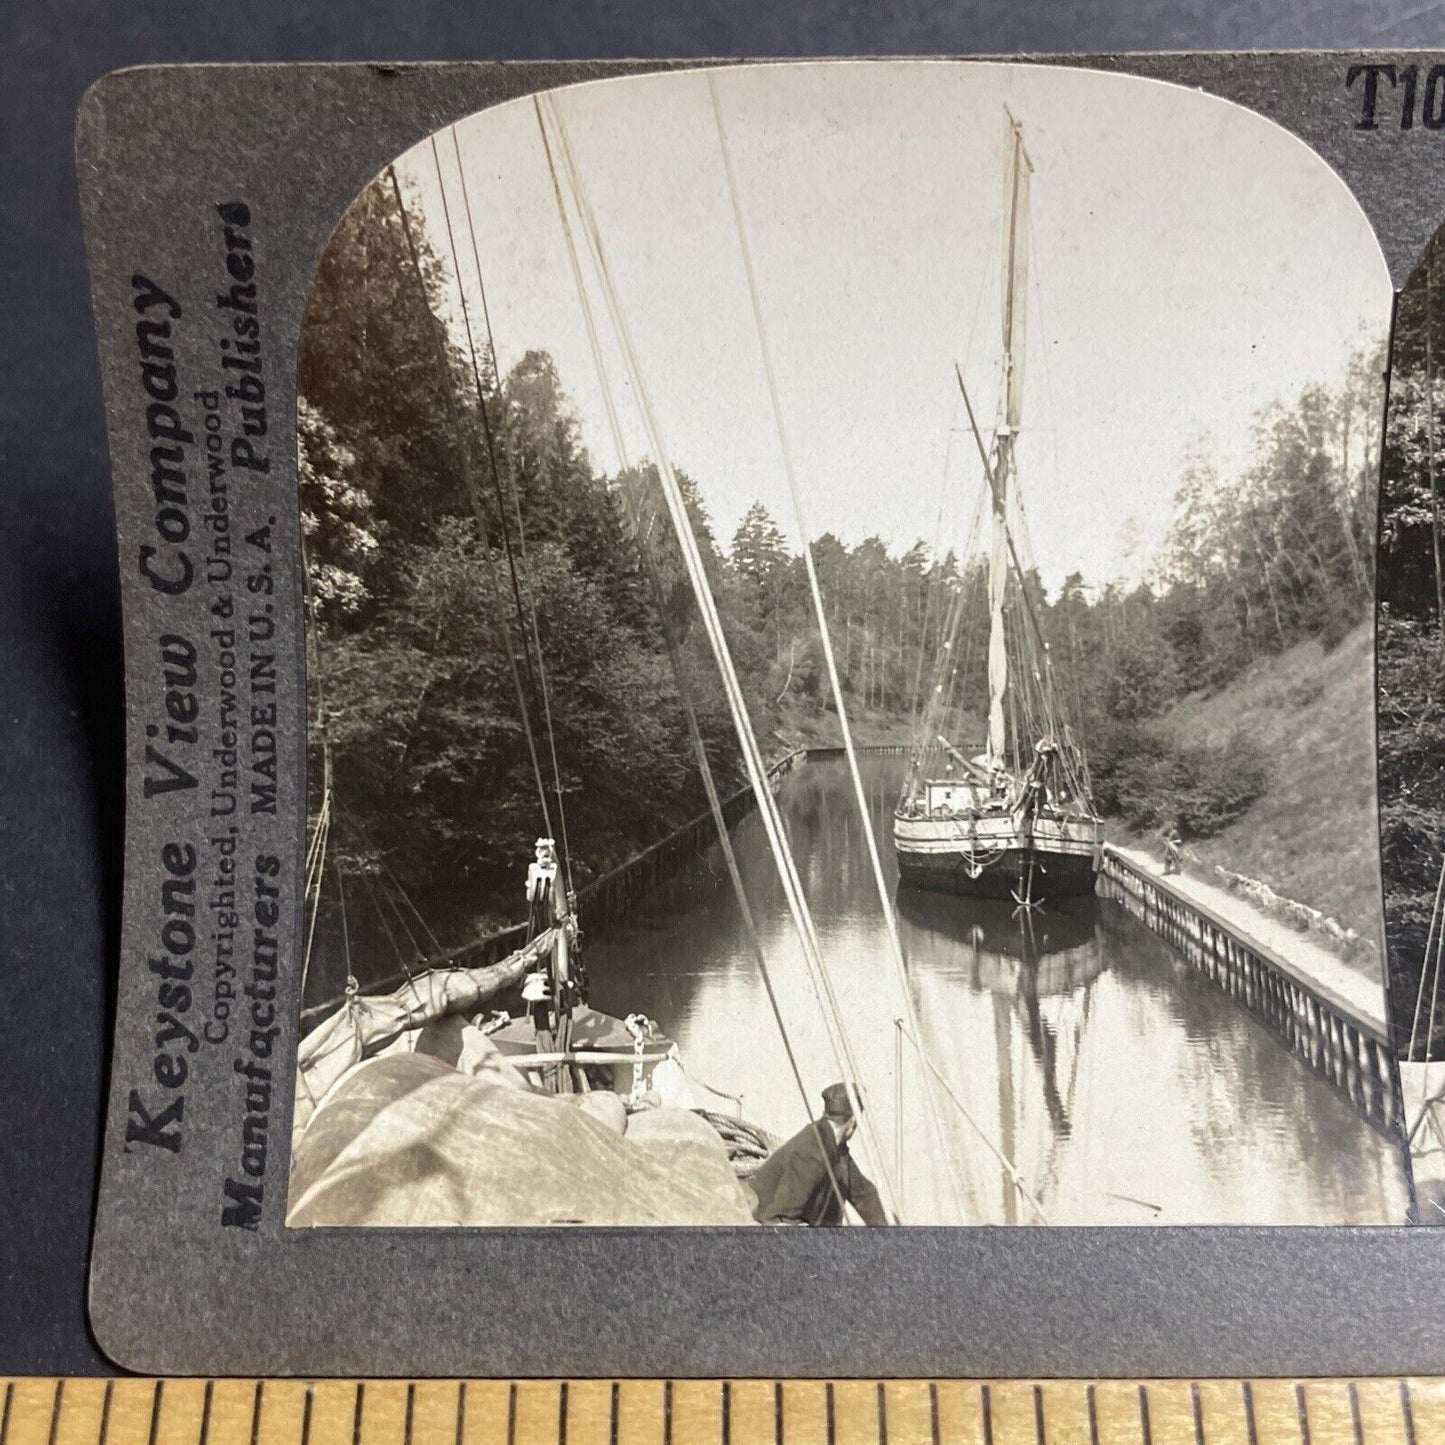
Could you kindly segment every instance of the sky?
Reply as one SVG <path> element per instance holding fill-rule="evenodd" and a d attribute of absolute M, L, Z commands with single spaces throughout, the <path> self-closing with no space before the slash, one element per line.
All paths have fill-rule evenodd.
<path fill-rule="evenodd" d="M 1018 118 L 1033 162 L 1030 265 L 1019 479 L 1040 571 L 1051 588 L 1076 569 L 1094 584 L 1139 574 L 1166 535 L 1182 457 L 1202 448 L 1226 475 L 1246 464 L 1253 415 L 1313 382 L 1338 383 L 1352 351 L 1387 334 L 1391 290 L 1384 260 L 1363 213 L 1328 166 L 1283 129 L 1231 103 L 1165 83 L 1076 69 L 999 63 L 858 61 L 724 68 L 715 77 L 809 537 L 832 531 L 851 545 L 875 533 L 899 551 L 921 538 L 937 549 L 963 545 L 983 478 L 953 372 L 959 364 L 986 436 L 997 410 L 1007 112 Z M 803 533 L 784 475 L 705 73 L 690 71 L 589 83 L 554 91 L 671 460 L 696 480 L 724 543 L 751 502 L 761 499 L 795 542 Z M 553 355 L 595 465 L 610 474 L 618 465 L 531 100 L 473 115 L 437 141 L 419 146 L 399 161 L 438 254 L 451 261 L 439 185 L 451 210 L 461 282 L 474 318 L 482 311 L 460 188 L 464 176 L 501 370 L 532 349 Z M 580 231 L 586 283 L 631 458 L 649 452 Z M 462 324 L 454 282 L 448 322 Z"/>

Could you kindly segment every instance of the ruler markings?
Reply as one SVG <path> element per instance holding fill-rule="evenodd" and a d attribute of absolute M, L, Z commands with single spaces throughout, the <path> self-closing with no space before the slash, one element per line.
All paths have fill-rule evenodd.
<path fill-rule="evenodd" d="M 358 1405 L 361 1422 L 360 1445 L 401 1445 L 404 1435 L 408 1390 L 403 1382 L 374 1380 L 367 1380 L 365 1384 L 364 1396 L 359 1397 Z"/>
<path fill-rule="evenodd" d="M 1348 1385 L 1340 1381 L 1316 1380 L 1297 1385 L 1297 1394 L 1303 1401 L 1311 1445 L 1332 1445 L 1337 1440 L 1346 1445 L 1355 1445 L 1355 1431 Z"/>
<path fill-rule="evenodd" d="M 619 1402 L 619 1425 L 621 1445 L 663 1445 L 663 1413 L 664 1393 L 662 1381 L 640 1379 L 620 1381 Z M 749 1445 L 766 1441 L 772 1432 L 770 1422 L 766 1428 L 760 1422 L 748 1437 Z M 766 1409 L 771 1412 L 771 1393 L 764 1388 Z M 530 1440 L 522 1445 L 534 1445 Z"/>
<path fill-rule="evenodd" d="M 834 1383 L 834 1426 L 836 1445 L 877 1445 L 877 1407 L 876 1386 L 874 1382 L 855 1380 L 841 1380 Z M 748 1438 L 739 1431 L 736 1436 L 737 1445 L 748 1445 Z"/>
<path fill-rule="evenodd" d="M 934 1431 L 932 1409 L 933 1391 L 920 1381 L 889 1381 L 881 1383 L 886 1401 L 886 1421 L 889 1445 L 934 1445 Z"/>
<path fill-rule="evenodd" d="M 1206 1381 L 1197 1381 L 1192 1387 L 1192 1395 L 1196 1405 L 1194 1436 L 1195 1445 L 1257 1445 L 1249 1436 L 1242 1385 L 1237 1381 Z"/>
<path fill-rule="evenodd" d="M 1145 1445 L 1137 1388 L 1129 1382 L 1100 1380 L 1093 1383 L 1095 1418 L 1099 1438 L 1103 1445 Z"/>
<path fill-rule="evenodd" d="M 509 1404 L 509 1445 L 555 1445 L 561 1400 L 560 1382 L 545 1380 L 529 1380 L 513 1383 Z M 624 1431 L 623 1441 L 630 1441 L 630 1432 Z"/>
<path fill-rule="evenodd" d="M 1402 1416 L 1408 1445 L 1417 1445 L 1410 1393 L 1407 1382 L 1402 1380 L 1399 1385 Z"/>
<path fill-rule="evenodd" d="M 410 1439 L 423 1445 L 458 1445 L 465 1423 L 462 1407 L 465 1391 L 464 1383 L 445 1381 L 417 1381 L 410 1387 L 409 1422 Z"/>
<path fill-rule="evenodd" d="M 107 1438 L 110 1445 L 144 1445 L 148 1438 L 152 1405 L 155 1393 L 154 1382 L 141 1379 L 119 1379 L 114 1382 L 111 1407 L 107 1420 Z M 15 1422 L 12 1418 L 12 1437 L 10 1445 L 18 1445 L 15 1436 Z M 244 1445 L 243 1441 L 234 1445 Z"/>
<path fill-rule="evenodd" d="M 1146 1390 L 1141 1390 L 1141 1399 L 1147 1412 L 1148 1432 L 1145 1439 L 1153 1445 L 1195 1445 L 1196 1440 L 1193 1390 L 1188 1383 L 1180 1381 L 1150 1382 Z"/>
<path fill-rule="evenodd" d="M 154 1399 L 156 1407 L 150 1430 L 150 1445 L 193 1445 L 202 1440 L 206 1429 L 206 1384 L 199 1380 L 164 1380 Z M 269 1445 L 278 1445 L 279 1432 L 274 1427 L 268 1430 Z"/>
<path fill-rule="evenodd" d="M 1398 1381 L 1361 1380 L 1356 1383 L 1362 1428 L 1368 1445 L 1410 1445 L 1404 1413 L 1403 1399 Z"/>
<path fill-rule="evenodd" d="M 1411 1419 L 1415 1429 L 1418 1445 L 1429 1445 L 1436 1441 L 1445 1441 L 1445 1381 L 1435 1380 L 1413 1380 L 1404 1382 L 1408 1390 L 1411 1412 Z"/>
<path fill-rule="evenodd" d="M 1261 1445 L 1300 1445 L 1299 1414 L 1292 1385 L 1289 1381 L 1257 1379 L 1250 1382 L 1258 1437 Z"/>
<path fill-rule="evenodd" d="M 65 1381 L 64 1408 L 58 1412 L 52 1445 L 96 1445 L 104 1436 L 105 1403 L 109 1382 L 96 1379 L 72 1379 Z"/>
<path fill-rule="evenodd" d="M 1037 1445 L 1037 1405 L 1033 1387 L 1027 1384 L 1021 1389 L 1012 1389 L 991 1382 L 989 1386 L 990 1406 L 990 1421 L 995 1445 Z"/>
<path fill-rule="evenodd" d="M 775 1437 L 788 1445 L 828 1445 L 830 1426 L 829 1389 L 824 1382 L 808 1380 L 782 1382 L 778 1387 L 779 1412 L 776 1418 Z M 682 1441 L 679 1445 L 691 1445 L 691 1441 Z"/>
<path fill-rule="evenodd" d="M 776 1437 L 776 1397 L 772 1382 L 754 1379 L 746 1380 L 731 1380 L 728 1385 L 729 1412 L 728 1417 L 730 1438 L 742 1445 L 766 1445 Z M 624 1445 L 635 1445 L 629 1434 L 624 1441 Z"/>
<path fill-rule="evenodd" d="M 58 1432 L 63 1406 L 66 1384 L 66 1380 L 62 1378 L 57 1380 L 51 1414 L 50 1428 L 48 1435 L 47 1445 L 56 1445 Z"/>
<path fill-rule="evenodd" d="M 485 1381 L 75 1380 L 0 1380 L 0 1445 L 505 1445 L 728 1445 L 1445 1445 L 1445 1379 L 1124 1381 L 776 1380 Z"/>
<path fill-rule="evenodd" d="M 679 1380 L 673 1382 L 672 1401 L 674 1439 L 680 1445 L 722 1445 L 722 1390 L 720 1382 L 703 1380 Z M 606 1445 L 605 1437 L 599 1435 L 585 1440 L 575 1440 L 572 1445 Z M 587 1387 L 577 1381 L 572 1388 L 577 1395 Z M 605 1412 L 598 1412 L 599 1421 L 605 1421 Z"/>
<path fill-rule="evenodd" d="M 309 1389 L 312 1399 L 309 1445 L 352 1445 L 359 1435 L 358 1404 L 359 1387 L 346 1381 L 330 1380 L 311 1383 Z M 219 1445 L 214 1439 L 209 1439 L 204 1445 Z M 213 1416 L 218 1407 L 213 1404 Z"/>
<path fill-rule="evenodd" d="M 508 1381 L 469 1380 L 466 1384 L 466 1397 L 463 1445 L 504 1445 L 509 1418 L 511 1387 Z"/>
<path fill-rule="evenodd" d="M 938 1403 L 939 1437 L 941 1445 L 983 1445 L 980 1411 L 978 1403 L 979 1387 L 974 1384 L 958 1381 L 940 1380 L 933 1386 Z"/>
<path fill-rule="evenodd" d="M 1091 1418 L 1090 1388 L 1076 1381 L 1047 1381 L 1036 1384 L 1035 1440 L 1046 1445 L 1093 1445 L 1098 1426 L 1096 1406 Z"/>

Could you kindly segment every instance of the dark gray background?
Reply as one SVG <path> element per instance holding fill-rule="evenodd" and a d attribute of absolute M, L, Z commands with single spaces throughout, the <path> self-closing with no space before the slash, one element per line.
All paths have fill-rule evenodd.
<path fill-rule="evenodd" d="M 709 6 L 521 3 L 456 5 L 340 0 L 318 7 L 268 3 L 209 9 L 173 3 L 125 7 L 22 0 L 8 8 L 9 36 L 0 48 L 0 192 L 7 204 L 0 236 L 0 526 L 8 565 L 0 569 L 0 672 L 6 733 L 0 756 L 5 798 L 0 833 L 0 955 L 6 962 L 0 1018 L 0 1372 L 93 1373 L 108 1370 L 86 1333 L 84 1288 L 118 927 L 122 736 L 118 598 L 106 452 L 71 155 L 73 114 L 86 84 L 114 67 L 151 61 L 1006 52 L 1154 49 L 1438 46 L 1445 42 L 1445 11 L 1411 0 L 1361 6 L 1049 3 L 779 5 L 778 0 L 721 0 Z"/>

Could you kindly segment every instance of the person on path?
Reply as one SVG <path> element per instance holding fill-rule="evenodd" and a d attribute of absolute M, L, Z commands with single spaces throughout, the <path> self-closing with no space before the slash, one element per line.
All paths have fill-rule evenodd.
<path fill-rule="evenodd" d="M 1171 826 L 1166 832 L 1164 837 L 1165 853 L 1163 873 L 1167 875 L 1181 873 L 1182 841 L 1177 826 Z"/>
<path fill-rule="evenodd" d="M 844 1223 L 843 1201 L 852 1205 L 867 1226 L 889 1224 L 876 1187 L 863 1174 L 849 1152 L 848 1143 L 856 1130 L 857 1120 L 845 1084 L 836 1082 L 823 1091 L 824 1113 L 772 1153 L 750 1181 L 758 1201 L 753 1214 L 758 1223 L 834 1226 Z"/>

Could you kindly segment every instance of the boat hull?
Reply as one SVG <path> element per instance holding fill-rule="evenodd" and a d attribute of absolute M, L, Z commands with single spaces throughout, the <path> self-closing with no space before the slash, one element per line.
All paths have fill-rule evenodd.
<path fill-rule="evenodd" d="M 1030 896 L 1040 901 L 1052 896 L 1080 896 L 1094 893 L 1096 873 L 1092 858 L 1022 848 L 1006 851 L 997 861 L 987 864 L 974 876 L 964 855 L 933 855 L 911 856 L 899 850 L 898 859 L 901 880 L 908 886 L 966 897 L 1012 899 Z M 1033 867 L 1033 887 L 1029 890 L 1029 870 Z"/>
<path fill-rule="evenodd" d="M 983 818 L 968 826 L 954 819 L 899 815 L 894 819 L 895 850 L 902 882 L 907 886 L 966 897 L 1045 900 L 1049 897 L 1084 896 L 1094 892 L 1099 856 L 1097 825 L 1093 820 L 1038 818 L 1026 835 L 1014 827 L 1011 817 Z"/>

